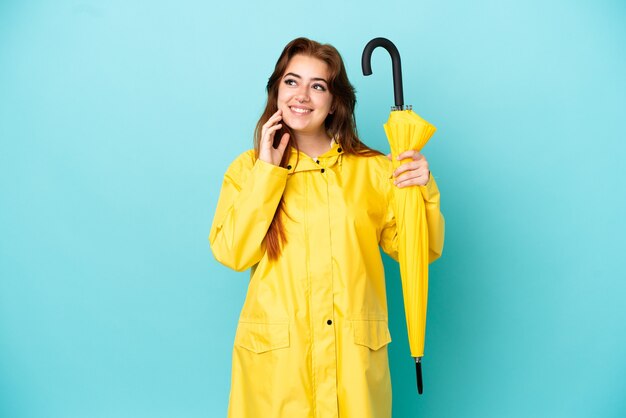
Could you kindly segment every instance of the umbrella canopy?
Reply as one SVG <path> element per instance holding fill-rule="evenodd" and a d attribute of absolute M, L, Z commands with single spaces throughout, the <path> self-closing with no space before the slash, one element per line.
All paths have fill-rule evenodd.
<path fill-rule="evenodd" d="M 395 206 L 394 205 L 398 235 L 398 252 L 410 349 L 412 357 L 422 357 L 424 353 L 424 344 L 428 291 L 428 235 L 425 206 L 421 191 L 416 187 L 398 188 L 394 188 Z M 397 160 L 398 155 L 407 150 L 421 150 L 435 132 L 436 128 L 416 114 L 411 110 L 399 110 L 391 112 L 389 119 L 384 126 L 387 137 L 390 144 L 394 169 L 406 161 Z"/>
<path fill-rule="evenodd" d="M 411 355 L 416 358 L 416 366 L 418 391 L 421 395 L 423 388 L 422 381 L 421 358 L 424 354 L 424 347 L 428 291 L 428 232 L 425 205 L 420 189 L 416 187 L 395 188 L 394 193 L 395 203 L 394 207 L 398 234 L 398 253 L 409 342 Z M 436 130 L 434 126 L 420 117 L 409 108 L 405 109 L 402 96 L 401 73 L 399 53 L 391 41 L 383 38 L 376 38 L 369 42 L 364 51 L 362 62 L 365 76 L 371 74 L 370 60 L 373 49 L 379 46 L 385 47 L 391 54 L 393 63 L 394 77 L 395 105 L 384 128 L 390 145 L 394 170 L 406 161 L 397 160 L 398 155 L 407 150 L 421 150 Z"/>

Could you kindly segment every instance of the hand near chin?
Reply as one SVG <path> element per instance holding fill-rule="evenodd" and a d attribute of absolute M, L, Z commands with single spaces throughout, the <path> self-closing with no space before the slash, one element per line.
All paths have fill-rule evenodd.
<path fill-rule="evenodd" d="M 278 122 L 282 121 L 282 110 L 275 112 L 262 127 L 262 135 L 259 146 L 259 159 L 265 162 L 275 165 L 280 165 L 281 161 L 289 140 L 289 133 L 284 133 L 277 148 L 273 147 L 275 132 L 282 128 L 282 124 Z"/>

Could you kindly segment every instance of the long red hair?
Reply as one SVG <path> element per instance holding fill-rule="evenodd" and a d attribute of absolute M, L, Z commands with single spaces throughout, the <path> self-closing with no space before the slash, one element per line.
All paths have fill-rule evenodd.
<path fill-rule="evenodd" d="M 349 81 L 341 55 L 332 45 L 319 43 L 309 39 L 301 37 L 293 40 L 285 46 L 267 83 L 267 102 L 264 110 L 257 123 L 254 134 L 254 147 L 257 158 L 259 154 L 259 146 L 262 134 L 262 127 L 273 114 L 278 110 L 277 103 L 279 84 L 292 57 L 299 54 L 306 55 L 321 60 L 327 64 L 329 71 L 328 87 L 333 99 L 334 112 L 328 115 L 324 123 L 329 136 L 334 138 L 341 146 L 345 154 L 356 154 L 364 156 L 380 155 L 381 153 L 366 146 L 358 137 L 354 112 L 356 104 L 355 90 Z M 287 239 L 281 217 L 284 202 L 282 197 L 265 238 L 266 250 L 270 259 L 275 260 L 280 256 L 282 245 Z M 298 149 L 294 134 L 289 127 L 284 124 L 282 128 L 274 134 L 275 148 L 285 132 L 290 134 L 289 143 L 280 163 L 280 167 L 286 167 L 289 157 L 291 146 Z"/>

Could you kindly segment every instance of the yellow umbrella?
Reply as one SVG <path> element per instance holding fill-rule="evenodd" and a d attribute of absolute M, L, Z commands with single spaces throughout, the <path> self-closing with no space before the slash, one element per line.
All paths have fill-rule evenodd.
<path fill-rule="evenodd" d="M 421 362 L 424 351 L 428 289 L 428 233 L 425 206 L 421 192 L 417 187 L 398 188 L 394 187 L 395 212 L 398 234 L 398 252 L 408 334 L 411 355 L 415 358 L 418 392 L 423 393 Z M 403 99 L 400 57 L 397 49 L 392 42 L 384 38 L 375 38 L 367 44 L 363 52 L 362 63 L 364 75 L 371 75 L 371 54 L 376 47 L 381 46 L 388 50 L 392 58 L 394 79 L 395 105 L 384 128 L 390 144 L 394 169 L 406 161 L 397 160 L 398 155 L 407 150 L 421 150 L 437 129 L 412 111 L 410 106 L 404 106 Z"/>

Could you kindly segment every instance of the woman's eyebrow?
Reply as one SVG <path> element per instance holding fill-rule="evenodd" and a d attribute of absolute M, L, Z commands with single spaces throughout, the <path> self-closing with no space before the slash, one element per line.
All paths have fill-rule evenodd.
<path fill-rule="evenodd" d="M 301 79 L 303 78 L 299 75 L 294 73 L 289 72 L 291 73 L 284 74 L 286 75 L 282 78 L 289 76 L 295 77 L 296 78 Z M 310 79 L 313 81 L 322 81 L 328 84 L 327 80 L 326 80 L 323 78 L 315 77 Z"/>

